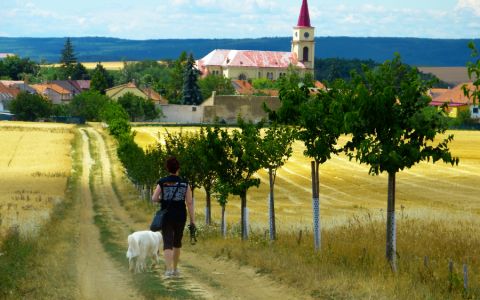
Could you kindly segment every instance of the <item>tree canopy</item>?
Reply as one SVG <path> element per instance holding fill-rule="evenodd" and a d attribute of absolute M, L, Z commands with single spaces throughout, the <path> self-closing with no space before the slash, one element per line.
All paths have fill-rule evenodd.
<path fill-rule="evenodd" d="M 9 107 L 11 112 L 16 115 L 16 119 L 23 121 L 35 121 L 41 118 L 45 118 L 50 116 L 52 110 L 51 104 L 49 101 L 38 95 L 37 95 L 22 92 L 11 102 Z"/>

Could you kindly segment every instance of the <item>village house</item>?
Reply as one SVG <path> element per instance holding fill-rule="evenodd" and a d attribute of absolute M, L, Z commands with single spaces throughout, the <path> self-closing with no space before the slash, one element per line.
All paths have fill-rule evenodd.
<path fill-rule="evenodd" d="M 106 95 L 113 100 L 117 100 L 121 97 L 128 93 L 138 96 L 144 99 L 149 99 L 154 102 L 156 106 L 163 105 L 167 105 L 168 101 L 155 91 L 151 88 L 140 88 L 134 83 L 129 83 L 117 86 L 116 86 L 106 90 Z"/>
<path fill-rule="evenodd" d="M 49 100 L 54 104 L 65 104 L 69 102 L 73 97 L 75 93 L 70 90 L 68 90 L 59 85 L 55 83 L 46 83 L 42 84 L 35 84 L 30 86 L 35 89 L 38 94 Z"/>
<path fill-rule="evenodd" d="M 470 110 L 471 116 L 474 119 L 480 119 L 479 107 L 478 103 L 475 105 L 473 105 L 472 101 L 467 97 L 465 95 L 462 88 L 465 84 L 468 89 L 473 90 L 475 86 L 470 82 L 466 83 L 462 83 L 458 85 L 451 89 L 434 89 L 430 90 L 430 95 L 432 98 L 431 106 L 435 106 L 440 107 L 446 104 L 448 105 L 447 112 L 449 116 L 454 118 L 458 116 L 461 111 Z"/>
<path fill-rule="evenodd" d="M 47 82 L 50 83 L 58 85 L 64 89 L 70 91 L 71 91 L 73 97 L 81 93 L 90 89 L 90 80 L 53 80 L 55 81 L 51 81 Z"/>
<path fill-rule="evenodd" d="M 8 86 L 0 82 L 0 112 L 8 111 L 8 106 L 11 101 L 16 98 L 20 91 L 19 89 L 14 87 Z"/>
<path fill-rule="evenodd" d="M 210 74 L 217 75 L 222 75 L 229 79 L 250 80 L 261 78 L 267 78 L 271 80 L 276 80 L 287 73 L 288 68 L 292 66 L 296 67 L 301 74 L 309 73 L 313 74 L 314 70 L 315 42 L 315 28 L 311 26 L 307 0 L 303 0 L 301 9 L 297 24 L 293 29 L 291 52 L 265 51 L 241 50 L 230 50 L 218 49 L 214 50 L 201 59 L 196 61 L 197 68 L 202 72 L 204 77 Z"/>

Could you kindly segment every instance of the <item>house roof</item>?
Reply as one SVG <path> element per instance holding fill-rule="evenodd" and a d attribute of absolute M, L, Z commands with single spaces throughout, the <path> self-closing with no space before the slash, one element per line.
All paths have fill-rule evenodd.
<path fill-rule="evenodd" d="M 433 98 L 437 97 L 450 90 L 451 89 L 439 88 L 430 88 L 428 92 L 429 96 Z"/>
<path fill-rule="evenodd" d="M 49 89 L 59 94 L 68 95 L 72 93 L 72 92 L 68 90 L 57 84 L 53 83 L 49 83 L 45 84 L 37 84 L 30 86 L 33 88 L 40 94 L 44 94 L 45 93 L 47 89 Z"/>
<path fill-rule="evenodd" d="M 76 80 L 56 80 L 48 82 L 54 84 L 55 84 L 63 88 L 64 89 L 69 91 L 73 94 L 78 94 L 82 92 L 82 89 Z"/>
<path fill-rule="evenodd" d="M 475 86 L 471 83 L 463 83 L 458 85 L 453 88 L 443 92 L 435 96 L 432 96 L 432 100 L 431 105 L 438 106 L 445 104 L 443 103 L 447 103 L 451 106 L 459 106 L 468 105 L 472 102 L 465 96 L 463 91 L 462 86 L 466 85 L 468 89 L 473 90 Z"/>
<path fill-rule="evenodd" d="M 211 52 L 201 59 L 197 61 L 197 67 L 204 73 L 207 66 L 234 67 L 245 67 L 268 68 L 287 68 L 291 65 L 304 69 L 306 68 L 304 64 L 299 61 L 295 53 L 289 52 L 267 51 L 241 50 L 234 50 L 216 49 Z"/>
<path fill-rule="evenodd" d="M 3 100 L 10 100 L 16 97 L 20 92 L 20 90 L 19 89 L 7 86 L 0 82 L 0 99 Z"/>
<path fill-rule="evenodd" d="M 144 98 L 154 100 L 152 101 L 157 102 L 160 104 L 168 104 L 168 101 L 155 91 L 151 88 L 143 88 L 141 89 L 137 87 L 135 83 L 130 82 L 130 83 L 119 85 L 106 90 L 106 95 L 110 97 L 111 98 L 115 97 L 115 96 L 125 89 L 135 89 L 137 90 L 145 96 Z"/>
<path fill-rule="evenodd" d="M 237 94 L 243 95 L 247 95 L 260 94 L 271 96 L 278 96 L 279 94 L 278 90 L 270 89 L 264 89 L 258 90 L 254 88 L 252 84 L 245 80 L 232 80 L 232 84 Z"/>
<path fill-rule="evenodd" d="M 168 100 L 167 100 L 161 96 L 161 95 L 151 88 L 143 88 L 142 90 L 147 96 L 147 97 L 155 102 L 157 102 L 160 104 L 168 104 Z"/>
<path fill-rule="evenodd" d="M 303 0 L 301 9 L 300 14 L 298 20 L 297 26 L 300 27 L 311 27 L 310 18 L 309 13 L 308 4 L 307 0 Z"/>
<path fill-rule="evenodd" d="M 232 80 L 232 84 L 237 94 L 245 95 L 249 95 L 254 93 L 254 89 L 252 85 L 248 81 L 244 80 Z"/>

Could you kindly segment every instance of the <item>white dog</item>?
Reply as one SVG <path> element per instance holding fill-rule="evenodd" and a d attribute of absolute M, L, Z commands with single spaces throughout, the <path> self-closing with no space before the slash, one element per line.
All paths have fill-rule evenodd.
<path fill-rule="evenodd" d="M 129 246 L 126 255 L 129 261 L 129 270 L 137 273 L 145 271 L 146 265 L 146 258 L 148 257 L 152 259 L 154 264 L 159 262 L 159 252 L 163 243 L 163 239 L 160 232 L 144 231 L 138 231 L 133 233 L 128 236 L 128 244 Z"/>

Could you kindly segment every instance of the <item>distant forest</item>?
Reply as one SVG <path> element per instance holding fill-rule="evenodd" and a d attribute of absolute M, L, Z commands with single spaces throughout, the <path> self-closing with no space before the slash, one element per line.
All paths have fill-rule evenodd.
<path fill-rule="evenodd" d="M 215 49 L 263 50 L 282 51 L 290 51 L 291 37 L 247 39 L 199 39 L 131 40 L 97 37 L 83 37 L 81 38 L 72 38 L 79 61 L 91 62 L 104 61 L 127 61 L 176 59 L 182 52 L 193 53 L 195 58 L 200 58 Z M 372 38 L 334 37 L 317 37 L 316 42 L 316 58 L 333 58 L 371 60 L 375 62 L 382 62 L 393 57 L 395 52 L 400 53 L 403 61 L 414 66 L 465 66 L 470 57 L 470 52 L 467 45 L 470 40 L 462 39 L 432 39 L 410 38 Z M 10 38 L 0 37 L 0 52 L 13 53 L 23 57 L 29 57 L 38 62 L 59 62 L 60 52 L 65 42 L 65 38 Z M 476 39 L 475 43 L 480 44 L 480 39 Z"/>

